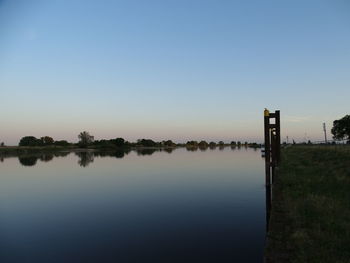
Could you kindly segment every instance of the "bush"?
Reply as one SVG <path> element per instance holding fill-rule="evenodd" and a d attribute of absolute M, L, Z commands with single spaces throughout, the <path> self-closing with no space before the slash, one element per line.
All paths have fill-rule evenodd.
<path fill-rule="evenodd" d="M 19 143 L 19 146 L 42 146 L 43 144 L 42 140 L 40 139 L 35 138 L 37 137 L 31 136 L 26 136 L 22 138 L 21 139 Z"/>
<path fill-rule="evenodd" d="M 68 146 L 71 144 L 65 140 L 59 140 L 61 141 L 56 141 L 55 140 L 54 145 L 59 146 Z"/>

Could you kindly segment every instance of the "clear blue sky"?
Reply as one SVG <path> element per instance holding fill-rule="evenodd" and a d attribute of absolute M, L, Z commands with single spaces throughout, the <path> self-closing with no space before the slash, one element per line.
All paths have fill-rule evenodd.
<path fill-rule="evenodd" d="M 50 135 L 57 139 L 77 140 L 77 133 L 86 129 L 98 139 L 121 137 L 131 140 L 147 137 L 157 140 L 172 139 L 179 142 L 191 139 L 260 141 L 262 137 L 262 112 L 265 107 L 281 110 L 283 138 L 308 139 L 317 140 L 322 138 L 322 123 L 326 122 L 330 129 L 333 120 L 350 113 L 350 4 L 347 0 L 233 1 L 204 0 L 114 1 L 61 0 L 53 1 L 0 0 L 0 140 L 10 145 L 17 144 L 21 137 L 27 135 L 41 136 Z"/>

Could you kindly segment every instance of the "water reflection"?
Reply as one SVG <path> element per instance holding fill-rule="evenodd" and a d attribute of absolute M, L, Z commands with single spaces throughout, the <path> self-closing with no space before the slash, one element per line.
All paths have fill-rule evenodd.
<path fill-rule="evenodd" d="M 40 156 L 40 160 L 44 162 L 48 162 L 52 160 L 54 157 L 54 155 L 52 154 L 45 154 Z"/>
<path fill-rule="evenodd" d="M 19 161 L 22 164 L 20 165 L 27 166 L 33 166 L 37 163 L 38 157 L 34 156 L 26 156 L 22 157 L 18 157 Z"/>
<path fill-rule="evenodd" d="M 189 151 L 193 151 L 193 152 L 198 150 L 198 146 L 186 146 L 186 150 Z"/>
<path fill-rule="evenodd" d="M 86 151 L 88 152 L 76 152 L 75 154 L 79 157 L 78 164 L 82 167 L 87 167 L 90 163 L 94 161 L 94 153 L 92 152 Z"/>
<path fill-rule="evenodd" d="M 165 148 L 162 150 L 170 154 L 171 153 L 173 152 L 175 148 Z"/>
<path fill-rule="evenodd" d="M 142 155 L 140 156 L 145 155 L 152 155 L 154 152 L 159 151 L 160 151 L 160 149 L 146 148 L 141 148 L 143 149 L 137 149 L 136 151 L 138 156 L 139 154 L 139 156 Z"/>
<path fill-rule="evenodd" d="M 0 253 L 1 262 L 12 262 L 16 263 L 29 262 L 125 262 L 129 263 L 152 262 L 188 262 L 193 263 L 214 262 L 218 263 L 235 262 L 262 262 L 265 228 L 265 201 L 263 165 L 259 152 L 232 149 L 228 147 L 221 151 L 218 146 L 216 151 L 207 150 L 187 151 L 185 147 L 174 149 L 152 149 L 101 151 L 91 151 L 72 152 L 67 158 L 57 158 L 60 154 L 40 154 L 10 158 L 0 165 L 0 198 L 1 202 Z M 22 169 L 20 164 L 34 167 Z"/>
<path fill-rule="evenodd" d="M 205 147 L 199 147 L 199 149 L 201 152 L 205 152 L 208 148 L 208 147 L 203 148 Z"/>
<path fill-rule="evenodd" d="M 157 152 L 165 152 L 170 154 L 174 152 L 177 148 L 148 148 L 132 149 L 128 148 L 124 149 L 118 148 L 120 149 L 99 151 L 93 150 L 83 150 L 74 152 L 75 156 L 79 158 L 77 162 L 81 167 L 87 167 L 90 163 L 94 162 L 94 157 L 111 157 L 119 159 L 122 159 L 132 151 L 136 152 L 137 156 L 150 156 Z M 51 162 L 55 158 L 60 157 L 64 157 L 70 154 L 71 152 L 66 151 L 62 152 L 44 153 L 40 154 L 36 153 L 31 155 L 29 154 L 16 156 L 21 164 L 21 165 L 30 167 L 31 166 L 35 166 L 39 160 L 42 162 Z M 211 144 L 206 145 L 192 146 L 185 146 L 185 149 L 190 152 L 194 152 L 198 151 L 203 152 L 207 151 L 208 149 L 213 150 L 217 149 L 223 151 L 227 146 Z M 0 162 L 4 162 L 5 158 L 14 157 L 13 155 L 2 155 L 0 158 Z M 240 146 L 232 146 L 228 147 L 233 151 L 241 149 Z M 255 151 L 259 150 L 256 148 L 251 148 Z M 249 148 L 245 147 L 243 148 L 247 150 Z"/>

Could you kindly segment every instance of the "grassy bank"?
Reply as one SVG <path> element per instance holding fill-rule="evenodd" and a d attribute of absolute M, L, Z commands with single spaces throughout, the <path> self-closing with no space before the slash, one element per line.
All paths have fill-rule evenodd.
<path fill-rule="evenodd" d="M 350 262 L 350 147 L 346 146 L 293 146 L 282 150 L 282 162 L 273 189 L 273 199 L 270 223 L 270 230 L 268 234 L 266 253 L 266 262 L 315 262 L 320 263 L 339 262 Z"/>
<path fill-rule="evenodd" d="M 43 153 L 52 152 L 72 150 L 73 149 L 77 147 L 71 146 L 6 146 L 4 147 L 0 147 L 0 155 L 13 155 L 20 154 Z"/>

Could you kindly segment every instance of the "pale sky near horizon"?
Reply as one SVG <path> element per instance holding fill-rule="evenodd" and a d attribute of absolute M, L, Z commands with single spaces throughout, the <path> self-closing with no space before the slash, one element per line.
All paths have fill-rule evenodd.
<path fill-rule="evenodd" d="M 16 145 L 21 137 L 31 135 L 38 137 L 49 135 L 58 140 L 77 141 L 77 134 L 86 129 L 98 139 L 121 137 L 133 141 L 139 138 L 150 138 L 156 140 L 171 139 L 178 142 L 190 140 L 220 140 L 263 141 L 263 108 L 281 109 L 282 127 L 282 140 L 288 135 L 290 140 L 323 140 L 322 123 L 326 121 L 329 138 L 332 122 L 350 113 L 350 2 L 343 0 L 236 1 L 178 0 L 139 1 L 35 0 L 0 0 L 0 140 L 9 145 Z"/>

